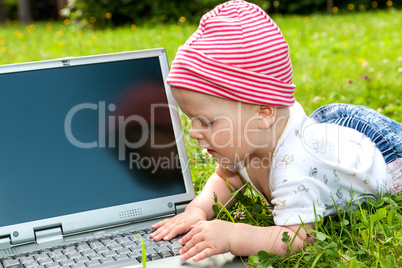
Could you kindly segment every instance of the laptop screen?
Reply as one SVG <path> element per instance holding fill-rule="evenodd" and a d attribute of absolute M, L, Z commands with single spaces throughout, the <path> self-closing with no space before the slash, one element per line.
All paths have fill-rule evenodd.
<path fill-rule="evenodd" d="M 158 57 L 145 58 L 63 67 L 0 74 L 0 227 L 18 223 L 32 221 L 178 194 L 186 192 L 170 116 L 161 69 Z"/>

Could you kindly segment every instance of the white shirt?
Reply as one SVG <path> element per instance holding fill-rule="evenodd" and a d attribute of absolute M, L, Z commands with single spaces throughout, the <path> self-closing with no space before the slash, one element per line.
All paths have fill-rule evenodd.
<path fill-rule="evenodd" d="M 315 214 L 324 216 L 336 213 L 335 203 L 338 209 L 345 209 L 352 199 L 354 208 L 358 207 L 357 199 L 362 200 L 363 194 L 376 194 L 381 191 L 389 191 L 389 178 L 386 165 L 381 153 L 375 145 L 368 137 L 353 129 L 333 124 L 318 124 L 308 118 L 300 104 L 296 102 L 290 109 L 290 115 L 285 129 L 276 146 L 272 160 L 269 181 L 272 199 L 270 203 L 274 206 L 272 211 L 276 225 L 288 225 L 315 222 Z M 228 170 L 237 171 L 247 181 L 252 183 L 242 161 L 231 166 L 227 166 Z"/>

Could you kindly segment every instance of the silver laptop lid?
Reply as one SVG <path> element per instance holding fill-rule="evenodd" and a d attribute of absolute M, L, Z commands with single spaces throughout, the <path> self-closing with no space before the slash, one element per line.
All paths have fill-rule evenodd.
<path fill-rule="evenodd" d="M 177 108 L 165 79 L 168 73 L 168 63 L 164 49 L 149 50 L 64 59 L 0 66 L 0 242 L 9 241 L 13 244 L 34 241 L 36 231 L 57 227 L 62 229 L 63 235 L 175 213 L 176 204 L 189 202 L 194 197 L 194 193 Z"/>

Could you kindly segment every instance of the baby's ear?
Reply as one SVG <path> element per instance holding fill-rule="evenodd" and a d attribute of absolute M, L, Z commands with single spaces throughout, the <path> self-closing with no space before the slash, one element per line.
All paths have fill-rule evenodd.
<path fill-rule="evenodd" d="M 277 112 L 277 108 L 276 107 L 261 105 L 259 111 L 259 120 L 258 124 L 259 128 L 264 129 L 268 129 L 275 121 Z"/>

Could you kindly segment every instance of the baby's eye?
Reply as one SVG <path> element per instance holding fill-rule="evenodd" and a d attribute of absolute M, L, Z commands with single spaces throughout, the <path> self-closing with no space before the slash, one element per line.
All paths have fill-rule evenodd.
<path fill-rule="evenodd" d="M 210 127 L 212 124 L 212 122 L 203 120 L 200 120 L 201 123 L 203 127 Z"/>
<path fill-rule="evenodd" d="M 199 125 L 204 128 L 208 128 L 211 127 L 211 126 L 213 122 L 208 119 L 209 118 L 198 116 L 200 117 L 195 117 L 191 119 L 192 123 L 197 122 L 197 124 L 201 124 Z"/>

